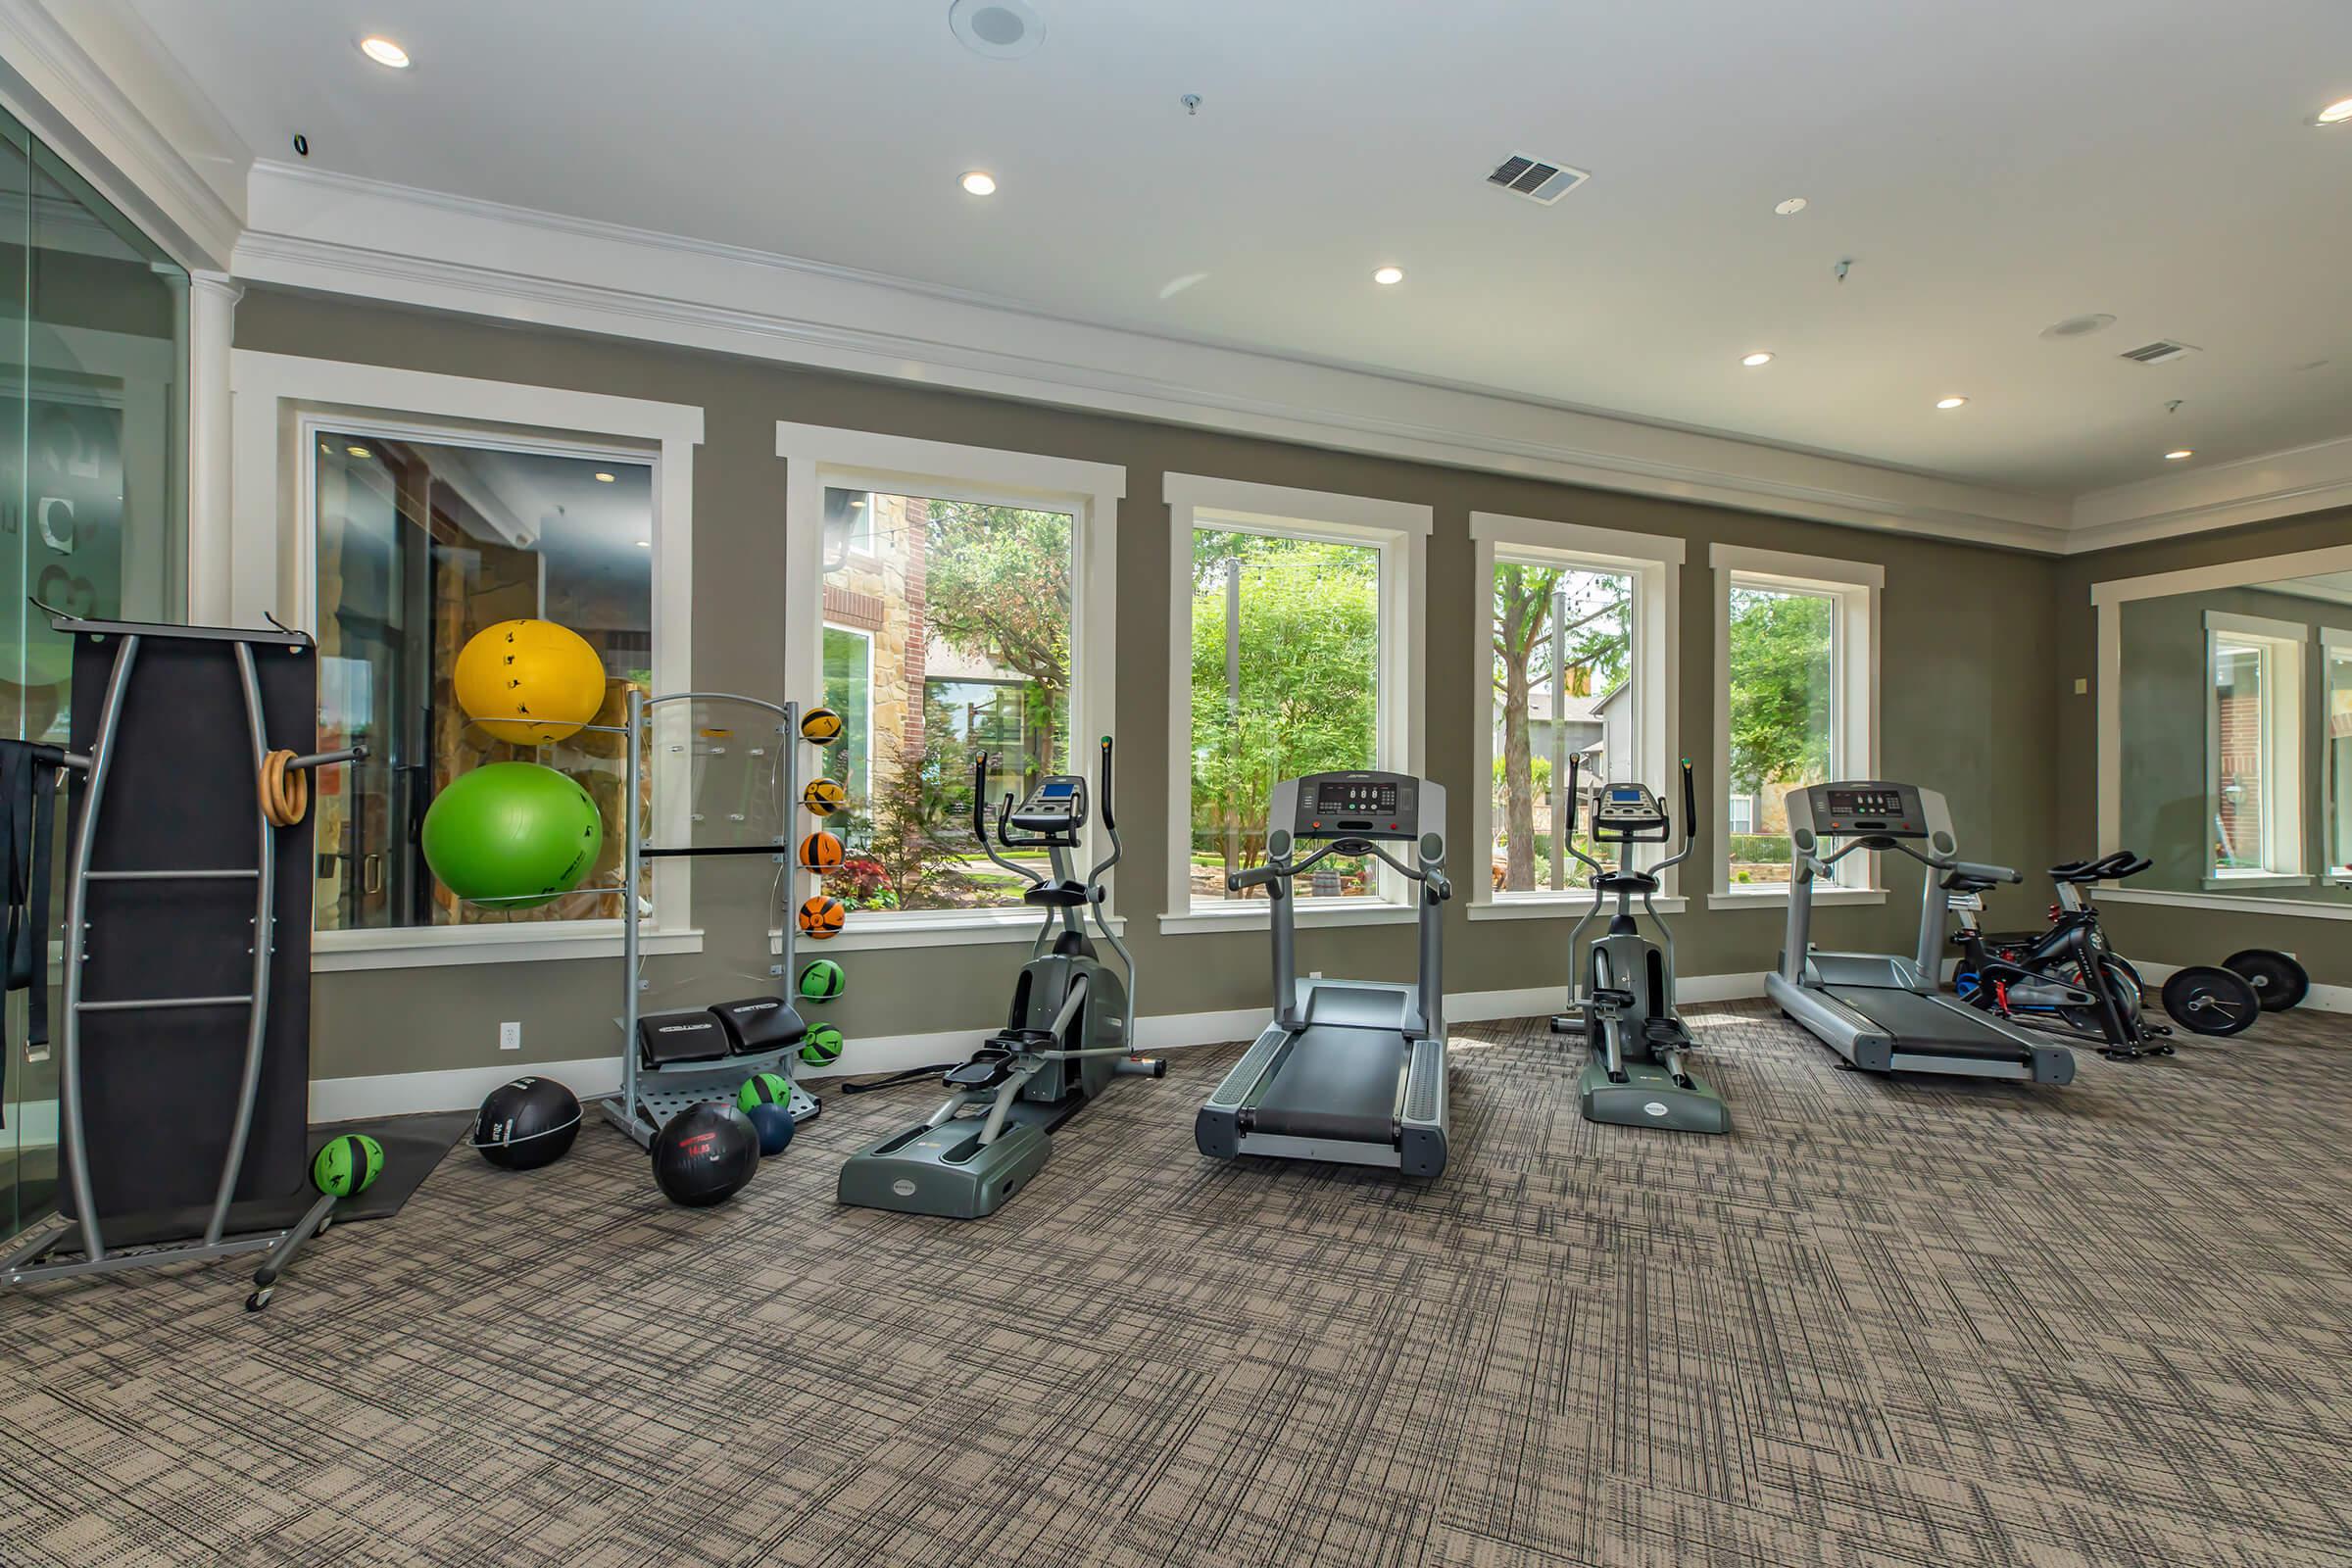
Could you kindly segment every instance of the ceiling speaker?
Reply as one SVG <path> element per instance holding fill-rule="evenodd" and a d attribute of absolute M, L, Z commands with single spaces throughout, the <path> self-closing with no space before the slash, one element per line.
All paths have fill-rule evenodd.
<path fill-rule="evenodd" d="M 1044 40 L 1045 22 L 1026 0 L 954 0 L 949 13 L 951 27 L 957 39 L 974 52 L 993 59 L 1016 59 L 1033 52 Z"/>

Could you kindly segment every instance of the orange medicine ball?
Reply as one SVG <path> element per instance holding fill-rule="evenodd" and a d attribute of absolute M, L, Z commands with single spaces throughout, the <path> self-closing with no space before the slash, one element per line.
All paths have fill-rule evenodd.
<path fill-rule="evenodd" d="M 798 925 L 801 932 L 814 940 L 826 940 L 838 934 L 845 923 L 846 911 L 840 901 L 825 895 L 815 895 L 805 901 L 798 910 Z"/>

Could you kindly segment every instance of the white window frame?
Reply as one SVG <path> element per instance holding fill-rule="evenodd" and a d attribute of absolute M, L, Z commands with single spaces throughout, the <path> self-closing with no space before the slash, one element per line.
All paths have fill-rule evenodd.
<path fill-rule="evenodd" d="M 191 510 L 190 558 L 207 564 L 201 615 L 228 624 L 260 625 L 270 615 L 289 626 L 312 631 L 317 615 L 316 430 L 321 427 L 474 447 L 541 451 L 653 466 L 652 670 L 658 691 L 691 687 L 693 465 L 705 428 L 701 407 L 239 349 L 231 353 L 231 505 L 223 516 Z M 621 922 L 617 916 L 567 921 L 315 932 L 312 951 L 313 972 L 621 956 Z M 681 860 L 655 866 L 654 910 L 641 944 L 648 954 L 700 953 L 703 933 L 691 926 L 691 868 Z"/>
<path fill-rule="evenodd" d="M 1480 683 L 1480 716 L 1474 728 L 1468 854 L 1455 854 L 1454 885 L 1470 889 L 1468 919 L 1579 918 L 1593 901 L 1583 867 L 1570 860 L 1571 887 L 1497 895 L 1493 886 L 1494 723 L 1492 690 L 1494 571 L 1502 558 L 1632 577 L 1629 677 L 1633 684 L 1634 769 L 1626 775 L 1651 785 L 1680 822 L 1679 715 L 1681 574 L 1687 552 L 1680 538 L 1473 511 L 1469 524 L 1474 553 L 1471 614 L 1474 676 Z M 1661 912 L 1680 913 L 1687 903 L 1678 893 L 1677 870 L 1654 903 Z M 1644 864 L 1662 858 L 1654 848 L 1644 854 Z"/>
<path fill-rule="evenodd" d="M 1170 511 L 1170 599 L 1167 860 L 1167 907 L 1158 920 L 1163 935 L 1266 928 L 1270 918 L 1264 901 L 1193 901 L 1190 896 L 1192 705 L 1193 534 L 1201 526 L 1288 537 L 1312 538 L 1372 547 L 1381 552 L 1375 768 L 1417 775 L 1424 773 L 1424 696 L 1426 673 L 1425 577 L 1435 509 L 1420 504 L 1257 483 L 1215 476 L 1170 472 L 1163 476 L 1163 497 Z M 1412 922 L 1417 912 L 1399 877 L 1382 866 L 1376 896 L 1299 900 L 1295 914 L 1299 926 L 1335 926 Z M 1461 863 L 1457 822 L 1446 823 L 1449 871 Z"/>
<path fill-rule="evenodd" d="M 822 690 L 823 496 L 828 487 L 1068 513 L 1072 517 L 1070 752 L 1075 771 L 1094 773 L 1093 738 L 1115 732 L 1116 622 L 1116 552 L 1120 503 L 1126 491 L 1123 466 L 778 420 L 775 454 L 785 462 L 785 528 L 791 597 L 784 610 L 786 690 L 797 694 Z M 1035 909 L 1016 906 L 982 910 L 859 911 L 826 947 L 827 952 L 1032 941 L 1039 923 Z M 1090 867 L 1107 846 L 1098 811 L 1086 831 L 1081 860 Z M 1113 930 L 1124 931 L 1123 917 L 1111 912 L 1117 894 L 1115 871 L 1106 878 L 1105 917 Z M 813 887 L 807 874 L 794 870 L 792 905 Z M 780 932 L 771 932 L 771 949 L 780 950 Z"/>
<path fill-rule="evenodd" d="M 2204 639 L 2206 821 L 2216 821 L 2220 807 L 2221 739 L 2217 672 L 2222 645 L 2252 649 L 2260 655 L 2263 760 L 2257 780 L 2263 796 L 2261 863 L 2258 867 L 2223 868 L 2214 863 L 2210 838 L 2201 870 L 2203 886 L 2210 891 L 2234 887 L 2310 885 L 2312 878 L 2306 872 L 2303 728 L 2308 697 L 2304 677 L 2310 629 L 2307 624 L 2207 610 L 2203 615 Z"/>
<path fill-rule="evenodd" d="M 2340 817 L 2335 807 L 2341 782 L 2336 773 L 2337 748 L 2327 727 L 2331 713 L 2330 681 L 2334 669 L 2340 662 L 2347 670 L 2346 687 L 2352 689 L 2352 628 L 2318 627 L 2320 682 L 2320 726 L 2317 737 L 2322 753 L 2321 872 L 2338 887 L 2352 882 L 2352 853 L 2347 853 L 2340 860 L 2333 852 L 2341 845 L 2348 852 L 2352 852 L 2346 829 L 2352 826 Z"/>
<path fill-rule="evenodd" d="M 1880 771 L 1881 609 L 1886 569 L 1878 564 L 1717 544 L 1710 546 L 1709 562 L 1714 577 L 1714 665 L 1713 792 L 1711 798 L 1710 908 L 1786 908 L 1788 897 L 1786 884 L 1736 890 L 1730 882 L 1728 861 L 1730 686 L 1729 648 L 1730 596 L 1734 586 L 1828 596 L 1834 603 L 1834 777 L 1876 779 Z M 1866 851 L 1841 862 L 1850 867 L 1861 861 L 1864 881 L 1857 885 L 1816 884 L 1812 897 L 1816 906 L 1885 903 L 1878 854 Z"/>

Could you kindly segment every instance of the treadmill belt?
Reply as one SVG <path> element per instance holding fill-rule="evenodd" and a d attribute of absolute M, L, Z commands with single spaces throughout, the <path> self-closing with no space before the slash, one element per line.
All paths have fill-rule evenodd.
<path fill-rule="evenodd" d="M 1278 1074 L 1251 1110 L 1248 1129 L 1256 1133 L 1389 1145 L 1394 1142 L 1397 1086 L 1407 1058 L 1408 1043 L 1399 1031 L 1315 1025 L 1296 1037 Z"/>
<path fill-rule="evenodd" d="M 1918 993 L 1894 988 L 1825 986 L 1826 993 L 1860 1014 L 1892 1040 L 1897 1051 L 1906 1054 L 2021 1062 L 2030 1060 L 2030 1050 L 1970 1010 L 1962 1010 Z"/>

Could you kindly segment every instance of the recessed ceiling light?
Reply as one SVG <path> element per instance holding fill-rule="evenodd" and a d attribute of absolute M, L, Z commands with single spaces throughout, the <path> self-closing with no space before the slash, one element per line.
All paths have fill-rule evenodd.
<path fill-rule="evenodd" d="M 1776 204 L 1774 211 L 1781 216 L 1793 216 L 1805 210 L 1808 205 L 1807 199 L 1802 197 L 1790 197 Z"/>
<path fill-rule="evenodd" d="M 2164 454 L 2165 461 L 2180 461 L 2188 459 L 2194 455 L 2192 449 L 2175 449 Z"/>
<path fill-rule="evenodd" d="M 636 547 L 646 549 L 650 549 L 650 540 L 639 539 L 635 543 Z"/>
<path fill-rule="evenodd" d="M 369 59 L 382 66 L 396 70 L 407 70 L 412 63 L 409 53 L 394 41 L 380 35 L 371 35 L 360 40 L 359 47 Z"/>
<path fill-rule="evenodd" d="M 964 173 L 960 179 L 961 188 L 970 195 L 984 197 L 994 194 L 999 186 L 993 175 L 981 171 L 972 171 Z"/>
<path fill-rule="evenodd" d="M 1968 403 L 1969 399 L 1963 396 L 1953 395 L 1938 399 L 1935 405 L 1936 409 L 1945 411 L 1957 409 Z"/>
<path fill-rule="evenodd" d="M 608 483 L 615 483 L 615 475 L 606 471 L 596 471 L 593 476 L 597 482 Z"/>
<path fill-rule="evenodd" d="M 2352 98 L 2344 98 L 2330 104 L 2321 110 L 2314 116 L 2312 123 L 2321 126 L 2328 126 L 2352 122 Z"/>
<path fill-rule="evenodd" d="M 1773 353 L 1764 351 L 1756 351 L 1743 356 L 1740 362 L 1746 368 L 1759 368 L 1771 362 L 1775 357 Z"/>
<path fill-rule="evenodd" d="M 361 445 L 354 444 L 346 446 L 346 452 L 352 457 L 360 459 L 368 459 L 371 455 L 370 450 Z"/>
<path fill-rule="evenodd" d="M 1393 265 L 1387 265 L 1376 269 L 1372 275 L 1376 283 L 1385 286 L 1391 286 L 1400 283 L 1405 275 L 1402 269 Z"/>

